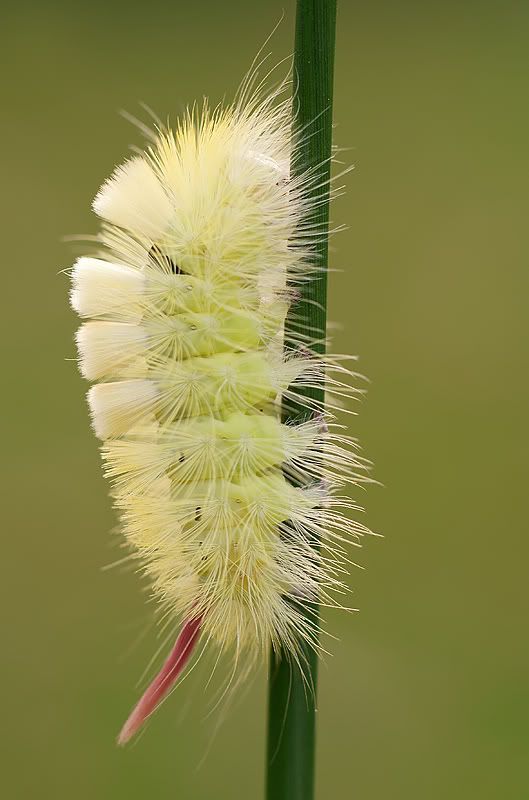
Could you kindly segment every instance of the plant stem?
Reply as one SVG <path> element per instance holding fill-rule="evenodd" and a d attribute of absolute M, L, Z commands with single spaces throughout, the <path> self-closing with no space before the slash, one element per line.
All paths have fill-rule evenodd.
<path fill-rule="evenodd" d="M 320 340 L 313 349 L 323 354 L 325 348 L 326 315 L 330 164 L 332 140 L 332 109 L 336 0 L 297 0 L 294 64 L 295 100 L 295 118 L 291 171 L 294 176 L 304 174 L 309 170 L 316 170 L 320 179 L 311 191 L 319 200 L 302 224 L 311 224 L 319 233 L 314 250 L 314 264 L 318 269 L 310 280 L 300 284 L 301 296 L 294 312 L 305 319 L 308 331 L 321 331 Z M 305 680 L 300 669 L 284 652 L 271 654 L 269 688 L 267 771 L 266 800 L 312 800 L 314 796 L 315 717 L 318 657 L 309 644 L 301 644 L 301 658 L 304 668 Z M 283 420 L 301 422 L 313 413 L 302 403 L 295 406 L 290 402 L 283 410 Z M 318 632 L 319 609 L 314 603 L 310 608 L 298 607 Z M 323 403 L 325 389 L 318 387 L 297 392 Z M 286 335 L 293 331 L 294 321 L 287 316 Z"/>

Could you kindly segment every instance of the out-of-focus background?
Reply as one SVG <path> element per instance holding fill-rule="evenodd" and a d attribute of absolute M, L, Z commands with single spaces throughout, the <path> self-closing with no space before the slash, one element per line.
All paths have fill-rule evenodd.
<path fill-rule="evenodd" d="M 366 492 L 367 523 L 386 537 L 367 541 L 351 579 L 358 614 L 327 613 L 327 625 L 339 638 L 321 671 L 318 743 L 318 798 L 417 800 L 523 799 L 529 795 L 527 757 L 529 738 L 526 464 L 527 458 L 528 246 L 527 242 L 529 7 L 522 2 L 343 2 L 339 3 L 335 101 L 336 141 L 356 167 L 333 211 L 334 222 L 350 226 L 333 241 L 330 316 L 343 324 L 334 348 L 360 354 L 360 369 L 371 378 L 369 394 L 352 424 L 385 487 Z M 275 62 L 291 52 L 295 3 L 122 1 L 8 3 L 2 11 L 2 166 L 3 480 L 2 660 L 1 785 L 4 798 L 71 800 L 262 798 L 266 675 L 260 674 L 211 742 L 218 715 L 208 716 L 212 700 L 198 671 L 175 692 L 134 747 L 119 751 L 113 739 L 138 692 L 138 683 L 159 640 L 135 574 L 100 569 L 120 556 L 110 532 L 114 521 L 84 400 L 85 385 L 71 360 L 76 320 L 67 303 L 68 280 L 60 273 L 80 250 L 60 240 L 66 234 L 96 232 L 90 201 L 102 181 L 142 136 L 117 113 L 122 108 L 145 119 L 138 102 L 145 101 L 163 118 L 206 94 L 216 101 L 232 95 L 257 50 L 285 9 L 285 17 L 271 43 Z"/>

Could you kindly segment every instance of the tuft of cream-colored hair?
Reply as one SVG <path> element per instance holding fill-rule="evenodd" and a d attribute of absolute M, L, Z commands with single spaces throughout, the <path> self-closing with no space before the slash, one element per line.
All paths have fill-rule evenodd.
<path fill-rule="evenodd" d="M 366 529 L 343 513 L 355 505 L 337 493 L 343 484 L 365 482 L 367 463 L 358 455 L 356 443 L 334 425 L 333 410 L 354 393 L 342 359 L 321 358 L 312 347 L 326 332 L 309 330 L 292 309 L 295 331 L 286 336 L 283 325 L 299 284 L 313 275 L 312 249 L 322 232 L 306 222 L 317 174 L 289 177 L 291 126 L 290 103 L 271 98 L 246 100 L 223 109 L 188 111 L 174 129 L 158 129 L 145 151 L 119 166 L 99 190 L 92 207 L 105 223 L 100 236 L 105 250 L 98 258 L 80 258 L 73 267 L 71 304 L 86 321 L 77 334 L 81 373 L 96 383 L 87 394 L 95 432 L 103 441 L 103 457 L 124 533 L 166 614 L 184 621 L 185 648 L 164 667 L 174 677 L 201 631 L 205 641 L 233 651 L 238 664 L 245 653 L 252 659 L 263 658 L 269 646 L 285 648 L 299 661 L 301 640 L 320 647 L 304 608 L 315 602 L 336 606 L 334 592 L 343 592 L 348 542 L 356 544 Z M 281 422 L 281 401 L 306 404 L 308 420 L 298 427 Z M 158 684 L 122 735 L 127 740 L 164 692 Z M 320 387 L 324 381 L 328 392 L 326 405 L 299 396 L 298 389 Z"/>

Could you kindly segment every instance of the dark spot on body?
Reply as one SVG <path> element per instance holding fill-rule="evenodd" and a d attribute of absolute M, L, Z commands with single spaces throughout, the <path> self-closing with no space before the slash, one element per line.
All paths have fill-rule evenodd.
<path fill-rule="evenodd" d="M 163 252 L 157 245 L 153 245 L 149 252 L 149 257 L 153 259 L 158 265 L 167 269 L 174 274 L 186 274 L 173 259 Z"/>

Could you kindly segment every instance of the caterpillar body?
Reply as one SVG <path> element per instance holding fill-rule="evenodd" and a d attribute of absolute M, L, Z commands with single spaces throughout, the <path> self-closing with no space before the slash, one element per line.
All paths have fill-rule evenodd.
<path fill-rule="evenodd" d="M 312 346 L 326 334 L 309 330 L 295 314 L 297 287 L 313 275 L 312 246 L 321 233 L 305 220 L 318 199 L 313 196 L 318 174 L 289 176 L 291 104 L 273 97 L 237 102 L 225 109 L 189 111 L 174 130 L 157 128 L 145 150 L 118 167 L 94 199 L 93 208 L 103 222 L 99 238 L 102 248 L 92 257 L 81 257 L 72 268 L 71 305 L 85 321 L 76 335 L 82 376 L 95 383 L 87 394 L 94 430 L 103 443 L 102 456 L 123 531 L 165 612 L 184 622 L 172 653 L 122 729 L 119 742 L 127 742 L 172 687 L 198 639 L 257 659 L 271 646 L 299 660 L 299 641 L 319 645 L 303 607 L 315 602 L 333 604 L 333 590 L 340 591 L 347 560 L 346 541 L 356 543 L 366 529 L 343 514 L 353 503 L 336 493 L 337 486 L 365 481 L 366 462 L 358 454 L 356 444 L 332 424 L 340 396 L 353 394 L 344 362 L 318 356 Z M 282 421 L 281 406 L 290 401 L 307 405 L 307 420 L 297 426 Z M 299 390 L 323 385 L 329 394 L 326 407 L 299 394 Z M 286 314 L 294 321 L 285 335 Z"/>

